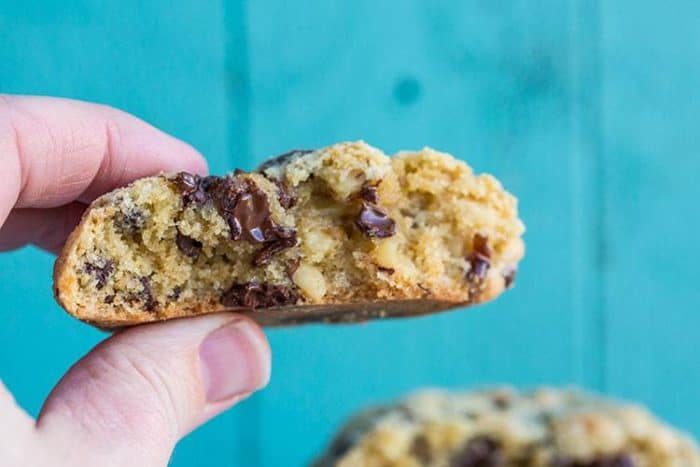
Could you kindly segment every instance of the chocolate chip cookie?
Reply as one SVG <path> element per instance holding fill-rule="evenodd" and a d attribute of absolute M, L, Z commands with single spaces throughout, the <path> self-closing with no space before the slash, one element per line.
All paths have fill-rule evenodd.
<path fill-rule="evenodd" d="M 388 316 L 414 315 L 488 301 L 513 285 L 519 261 L 523 255 L 523 225 L 518 217 L 516 200 L 490 175 L 475 175 L 467 165 L 449 155 L 426 148 L 416 152 L 402 152 L 391 157 L 362 142 L 336 144 L 319 150 L 296 150 L 270 160 L 253 172 L 238 171 L 223 177 L 178 173 L 149 177 L 102 196 L 91 205 L 66 244 L 55 266 L 55 294 L 60 304 L 72 315 L 102 327 L 114 327 L 224 310 L 240 310 L 266 326 L 310 321 L 350 322 Z"/>
<path fill-rule="evenodd" d="M 435 390 L 418 393 L 392 405 L 371 409 L 358 415 L 345 426 L 323 456 L 314 463 L 314 467 L 616 467 L 700 467 L 700 453 L 694 441 L 664 424 L 642 407 L 612 401 L 574 390 L 544 389 L 519 393 L 509 387 L 464 393 L 449 393 Z"/>

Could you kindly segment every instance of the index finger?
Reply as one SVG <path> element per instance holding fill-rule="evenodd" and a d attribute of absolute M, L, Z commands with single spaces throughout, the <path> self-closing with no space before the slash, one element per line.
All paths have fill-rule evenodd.
<path fill-rule="evenodd" d="M 51 208 L 77 201 L 86 203 L 103 193 L 138 178 L 166 171 L 187 171 L 201 174 L 207 171 L 206 163 L 200 154 L 189 145 L 166 134 L 131 115 L 106 106 L 59 98 L 0 95 L 0 226 L 13 208 Z"/>

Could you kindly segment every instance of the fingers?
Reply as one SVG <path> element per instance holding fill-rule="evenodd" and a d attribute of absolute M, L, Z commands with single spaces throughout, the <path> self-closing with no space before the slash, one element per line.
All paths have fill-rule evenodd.
<path fill-rule="evenodd" d="M 26 244 L 33 244 L 52 253 L 58 253 L 70 233 L 78 223 L 82 214 L 87 206 L 78 202 L 73 202 L 64 206 L 47 209 L 14 209 L 0 229 L 0 251 L 5 251 L 21 247 Z"/>
<path fill-rule="evenodd" d="M 71 369 L 52 392 L 42 410 L 38 422 L 39 432 L 46 436 L 58 436 L 70 432 L 90 438 L 91 448 L 118 465 L 165 465 L 176 442 L 191 430 L 267 383 L 270 370 L 270 351 L 262 331 L 252 321 L 234 314 L 219 314 L 133 328 L 117 334 L 98 346 Z"/>
<path fill-rule="evenodd" d="M 2 423 L 0 423 L 0 440 L 2 440 L 8 432 L 10 428 L 13 432 L 20 431 L 30 432 L 33 427 L 34 423 L 30 416 L 17 405 L 11 393 L 5 387 L 0 380 L 0 413 L 2 417 Z"/>
<path fill-rule="evenodd" d="M 9 462 L 5 465 L 20 465 L 19 460 L 25 458 L 26 446 L 29 442 L 33 433 L 34 422 L 15 402 L 13 397 L 0 381 L 0 453 L 2 453 L 2 462 Z"/>
<path fill-rule="evenodd" d="M 86 203 L 103 193 L 138 178 L 164 171 L 185 170 L 200 173 L 206 172 L 206 164 L 200 154 L 190 146 L 123 112 L 105 106 L 58 98 L 0 95 L 0 204 L 0 225 L 12 208 L 50 208 L 63 205 L 75 200 Z"/>

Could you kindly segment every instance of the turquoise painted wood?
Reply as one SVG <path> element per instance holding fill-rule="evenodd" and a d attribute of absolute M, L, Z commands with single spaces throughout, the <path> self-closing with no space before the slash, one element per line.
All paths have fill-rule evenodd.
<path fill-rule="evenodd" d="M 465 387 L 494 383 L 525 385 L 574 383 L 642 401 L 678 425 L 700 436 L 700 373 L 694 348 L 700 321 L 696 265 L 700 256 L 697 245 L 700 160 L 695 118 L 700 108 L 699 5 L 679 0 L 674 8 L 643 2 L 602 0 L 420 1 L 289 2 L 281 0 L 235 1 L 41 1 L 26 5 L 0 0 L 0 92 L 61 95 L 107 103 L 134 113 L 200 148 L 216 173 L 237 165 L 250 169 L 258 161 L 292 147 L 316 147 L 339 140 L 361 138 L 388 151 L 430 145 L 467 159 L 477 170 L 495 173 L 520 198 L 529 249 L 516 288 L 494 303 L 460 313 L 348 327 L 317 326 L 269 332 L 274 355 L 271 387 L 190 436 L 179 446 L 172 465 L 303 466 L 347 415 L 364 404 L 382 401 L 422 385 Z M 67 318 L 52 302 L 49 277 L 52 257 L 27 249 L 0 257 L 0 295 L 6 304 L 0 334 L 0 376 L 33 414 L 62 372 L 105 335 Z"/>
<path fill-rule="evenodd" d="M 527 257 L 518 287 L 496 303 L 475 310 L 424 319 L 333 329 L 319 328 L 275 331 L 271 336 L 276 355 L 274 381 L 261 398 L 261 446 L 275 445 L 277 449 L 263 450 L 264 465 L 281 465 L 291 456 L 294 465 L 304 462 L 319 448 L 341 418 L 356 407 L 396 396 L 418 385 L 468 386 L 505 382 L 523 384 L 585 382 L 598 383 L 596 369 L 583 368 L 581 362 L 591 341 L 587 321 L 598 312 L 575 304 L 596 302 L 578 289 L 598 280 L 592 262 L 575 243 L 577 236 L 596 239 L 595 222 L 582 227 L 590 213 L 582 210 L 596 195 L 578 169 L 588 172 L 578 124 L 571 116 L 577 92 L 586 92 L 572 74 L 570 58 L 585 59 L 587 44 L 570 39 L 573 10 L 562 16 L 561 2 L 502 2 L 498 5 L 481 2 L 402 2 L 402 9 L 389 2 L 360 1 L 315 10 L 313 23 L 305 20 L 307 12 L 281 1 L 251 2 L 249 21 L 252 94 L 251 151 L 259 158 L 288 147 L 319 145 L 338 139 L 364 138 L 388 150 L 429 144 L 468 159 L 477 169 L 497 173 L 508 187 L 521 195 L 523 215 L 529 225 Z"/>
<path fill-rule="evenodd" d="M 700 3 L 687 1 L 670 8 L 650 4 L 636 5 L 634 17 L 628 15 L 631 2 L 605 4 L 601 10 L 603 47 L 601 51 L 603 94 L 601 127 L 605 185 L 604 222 L 606 244 L 604 253 L 606 326 L 605 345 L 608 350 L 605 369 L 609 390 L 650 403 L 670 420 L 700 434 L 700 415 L 697 402 L 700 398 L 700 362 L 697 349 L 697 333 L 700 323 L 697 311 L 700 304 L 697 264 L 700 254 L 696 233 L 700 227 L 700 187 L 697 181 L 700 174 L 700 141 L 695 123 L 700 105 L 700 91 L 697 86 L 700 75 L 700 32 L 697 27 Z M 652 39 L 648 34 L 650 28 L 660 28 L 664 32 Z"/>

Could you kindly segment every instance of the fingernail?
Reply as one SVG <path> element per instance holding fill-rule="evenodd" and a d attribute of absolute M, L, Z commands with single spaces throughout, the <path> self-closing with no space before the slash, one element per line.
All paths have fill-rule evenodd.
<path fill-rule="evenodd" d="M 270 359 L 269 350 L 264 339 L 251 323 L 245 320 L 236 320 L 217 329 L 208 335 L 200 345 L 199 352 L 203 380 L 206 393 L 206 397 L 209 402 L 215 402 L 246 394 L 256 390 L 266 385 L 269 379 L 270 371 Z"/>

